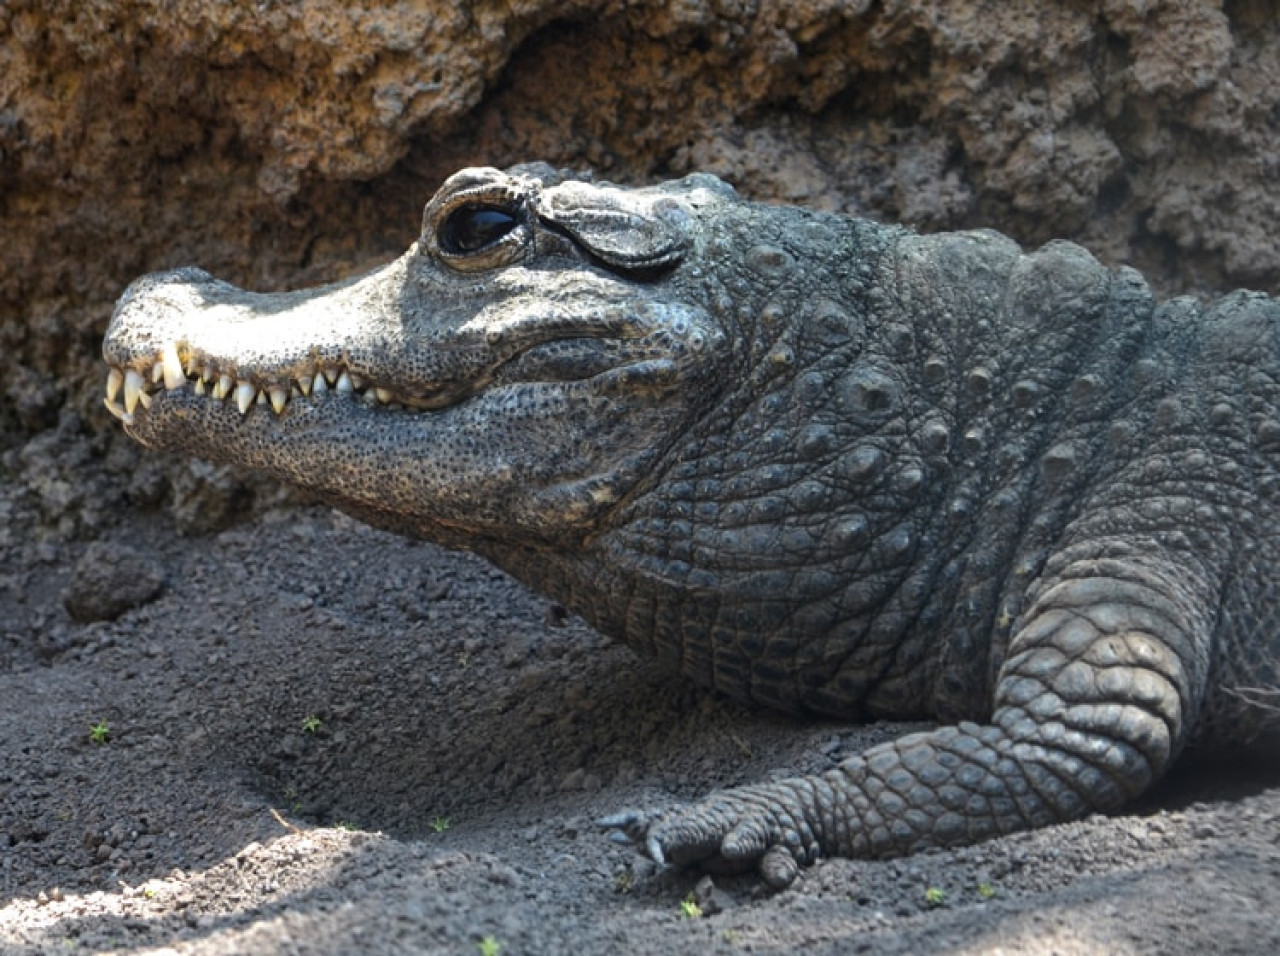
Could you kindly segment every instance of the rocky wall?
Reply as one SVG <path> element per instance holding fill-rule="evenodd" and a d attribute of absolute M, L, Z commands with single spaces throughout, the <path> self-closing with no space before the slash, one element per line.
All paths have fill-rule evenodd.
<path fill-rule="evenodd" d="M 936 229 L 992 225 L 1031 245 L 1056 237 L 1076 238 L 1108 262 L 1136 264 L 1162 292 L 1210 293 L 1241 285 L 1280 292 L 1280 4 L 1263 0 L 1098 0 L 1091 2 L 884 0 L 564 0 L 228 2 L 216 0 L 7 0 L 0 8 L 0 445 L 9 449 L 1 475 L 30 472 L 17 450 L 46 429 L 98 442 L 82 455 L 107 456 L 114 438 L 99 404 L 98 342 L 120 289 L 142 271 L 193 263 L 240 284 L 271 290 L 342 276 L 402 250 L 415 236 L 421 205 L 444 176 L 461 165 L 543 160 L 595 170 L 620 182 L 645 182 L 703 168 L 723 175 L 752 197 L 798 202 Z M 165 496 L 152 475 L 134 497 Z"/>

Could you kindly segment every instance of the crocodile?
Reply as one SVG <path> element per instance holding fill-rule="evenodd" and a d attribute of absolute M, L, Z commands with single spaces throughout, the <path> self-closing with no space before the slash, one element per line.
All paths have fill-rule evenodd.
<path fill-rule="evenodd" d="M 121 295 L 104 341 L 107 406 L 141 444 L 252 468 L 299 487 L 372 525 L 478 553 L 611 636 L 732 697 L 797 713 L 853 720 L 928 719 L 936 726 L 852 755 L 822 772 L 724 790 L 688 804 L 625 810 L 601 822 L 660 862 L 756 872 L 780 888 L 820 856 L 889 856 L 962 844 L 1120 808 L 1147 792 L 1186 751 L 1244 750 L 1275 739 L 1280 719 L 1280 302 L 1243 290 L 1207 304 L 1185 296 L 1160 302 L 1133 268 L 1106 268 L 1081 247 L 1057 240 L 1031 252 L 992 230 L 933 234 L 795 207 L 751 203 L 706 173 L 644 188 L 625 188 L 541 164 L 459 171 L 426 204 L 419 238 L 402 257 L 365 275 L 312 290 L 252 294 L 191 267 L 140 277 Z"/>

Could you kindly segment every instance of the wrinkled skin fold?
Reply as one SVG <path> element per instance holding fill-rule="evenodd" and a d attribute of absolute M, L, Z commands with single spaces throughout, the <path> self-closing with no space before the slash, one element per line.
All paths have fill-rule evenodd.
<path fill-rule="evenodd" d="M 606 820 L 661 860 L 759 872 L 778 887 L 822 855 L 890 855 L 966 843 L 1122 806 L 1149 789 L 1188 747 L 1246 748 L 1276 735 L 1280 455 L 1280 306 L 1261 294 L 1235 293 L 1208 307 L 1183 298 L 1159 305 L 1136 272 L 1106 270 L 1078 246 L 1056 242 L 1029 254 L 993 232 L 920 236 L 869 222 L 747 202 L 708 175 L 632 191 L 534 165 L 458 172 L 425 207 L 421 238 L 396 262 L 343 284 L 280 295 L 247 293 L 192 268 L 140 278 L 121 297 L 106 338 L 107 406 L 143 445 L 244 465 L 299 486 L 374 524 L 480 553 L 634 647 L 727 694 L 789 710 L 850 718 L 934 718 L 943 726 L 860 753 L 822 774 L 730 790 L 688 807 L 625 811 Z"/>

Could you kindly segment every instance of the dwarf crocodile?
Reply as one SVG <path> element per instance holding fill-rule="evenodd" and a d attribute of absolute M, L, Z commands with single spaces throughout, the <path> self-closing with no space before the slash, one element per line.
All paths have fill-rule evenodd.
<path fill-rule="evenodd" d="M 867 750 L 822 773 L 724 791 L 692 805 L 606 819 L 660 860 L 757 869 L 776 886 L 821 855 L 888 855 L 961 844 L 1122 806 L 1150 788 L 1187 748 L 1243 747 L 1275 736 L 1280 674 L 1280 304 L 1261 294 L 1237 291 L 1208 306 L 1186 297 L 1159 303 L 1135 270 L 1105 268 L 1079 246 L 1055 241 L 1031 253 L 991 230 L 925 235 L 864 220 L 745 201 L 712 175 L 631 190 L 535 165 L 457 172 L 426 205 L 419 240 L 399 259 L 362 277 L 312 290 L 254 295 L 191 267 L 142 277 L 119 300 L 105 342 L 107 406 L 142 444 L 249 466 L 301 487 L 371 524 L 476 552 L 633 647 L 728 695 L 796 712 L 856 719 L 932 718 L 940 727 Z"/>

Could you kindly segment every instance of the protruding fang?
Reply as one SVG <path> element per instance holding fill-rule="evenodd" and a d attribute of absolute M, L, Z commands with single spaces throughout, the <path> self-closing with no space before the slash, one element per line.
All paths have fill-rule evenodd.
<path fill-rule="evenodd" d="M 117 402 L 111 399 L 104 399 L 104 404 L 108 411 L 117 419 L 126 424 L 132 424 L 133 420 L 133 416 L 125 411 L 125 409 Z"/>
<path fill-rule="evenodd" d="M 312 389 L 312 377 L 307 375 L 298 377 L 297 381 L 298 387 L 303 396 L 310 396 Z"/>
<path fill-rule="evenodd" d="M 151 379 L 153 384 L 158 384 L 163 380 L 164 374 L 163 361 L 153 365 L 151 371 Z"/>
<path fill-rule="evenodd" d="M 381 388 L 377 388 L 374 390 L 378 401 L 384 404 L 389 404 L 393 398 L 393 394 L 389 389 Z"/>
<path fill-rule="evenodd" d="M 288 401 L 288 392 L 284 387 L 276 385 L 268 388 L 267 393 L 270 403 L 274 411 L 278 414 L 282 413 Z"/>
<path fill-rule="evenodd" d="M 124 374 L 118 369 L 113 367 L 109 370 L 106 385 L 106 400 L 110 403 L 115 401 L 122 388 L 124 380 Z M 123 414 L 123 408 L 120 413 Z"/>
<path fill-rule="evenodd" d="M 344 370 L 338 378 L 334 386 L 335 391 L 341 393 L 351 393 L 354 389 L 353 384 L 348 373 Z"/>
<path fill-rule="evenodd" d="M 353 373 L 348 373 L 352 387 L 357 390 L 363 389 L 366 383 L 365 379 L 357 374 Z"/>
<path fill-rule="evenodd" d="M 152 404 L 152 396 L 144 391 L 139 393 L 138 400 L 145 409 L 150 409 Z"/>
<path fill-rule="evenodd" d="M 143 388 L 143 380 L 141 374 L 134 369 L 128 369 L 124 377 L 124 402 L 126 413 L 131 415 L 136 408 Z"/>
<path fill-rule="evenodd" d="M 173 391 L 186 383 L 186 376 L 181 364 L 175 343 L 171 342 L 164 347 L 162 354 L 162 371 L 165 388 Z"/>
<path fill-rule="evenodd" d="M 234 387 L 234 381 L 228 374 L 222 374 L 213 389 L 213 397 L 219 400 L 225 399 L 232 391 Z"/>
<path fill-rule="evenodd" d="M 329 385 L 333 386 L 336 382 L 339 376 L 339 371 L 335 368 L 329 367 L 323 369 L 322 372 L 323 376 Z"/>
<path fill-rule="evenodd" d="M 213 383 L 215 379 L 215 373 L 213 367 L 210 365 L 204 365 L 201 369 L 200 375 L 203 382 L 207 384 Z"/>
<path fill-rule="evenodd" d="M 208 392 L 204 381 L 200 378 L 196 378 L 194 384 L 193 390 L 196 395 L 203 396 Z"/>
<path fill-rule="evenodd" d="M 261 390 L 256 393 L 255 400 L 255 404 L 264 406 L 270 403 L 269 402 L 265 390 Z"/>
<path fill-rule="evenodd" d="M 314 383 L 310 395 L 317 398 L 325 396 L 329 390 L 325 376 L 321 375 L 317 375 L 314 379 Z"/>
<path fill-rule="evenodd" d="M 242 415 L 246 414 L 248 410 L 254 401 L 257 393 L 257 388 L 250 383 L 241 383 L 235 387 L 235 399 L 238 410 Z"/>

